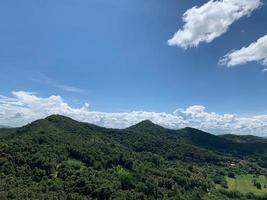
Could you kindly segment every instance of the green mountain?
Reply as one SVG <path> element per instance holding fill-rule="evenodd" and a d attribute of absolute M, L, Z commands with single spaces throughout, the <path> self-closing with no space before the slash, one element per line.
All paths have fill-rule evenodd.
<path fill-rule="evenodd" d="M 252 135 L 240 135 L 224 134 L 226 135 L 221 135 L 220 137 L 236 142 L 241 143 L 267 143 L 267 138 L 254 136 Z"/>
<path fill-rule="evenodd" d="M 263 174 L 267 176 L 267 147 L 266 143 L 254 139 L 250 141 L 240 142 L 225 136 L 216 136 L 196 129 L 188 128 L 177 130 L 166 129 L 149 121 L 144 121 L 125 129 L 109 129 L 86 123 L 79 122 L 64 116 L 53 115 L 43 119 L 39 120 L 20 128 L 0 129 L 0 199 L 117 199 L 152 199 L 173 199 L 194 200 L 203 199 L 207 200 L 216 199 L 266 199 Z M 233 190 L 231 181 L 236 180 L 240 181 L 246 185 L 250 177 L 254 182 L 248 190 Z M 256 188 L 262 186 L 261 190 Z"/>
<path fill-rule="evenodd" d="M 11 134 L 16 132 L 17 128 L 2 127 L 1 129 L 0 127 L 0 137 L 3 137 Z"/>

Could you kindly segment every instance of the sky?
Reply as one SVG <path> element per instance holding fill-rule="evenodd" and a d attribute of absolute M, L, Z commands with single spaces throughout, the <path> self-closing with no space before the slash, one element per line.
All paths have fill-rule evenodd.
<path fill-rule="evenodd" d="M 179 128 L 190 126 L 217 134 L 228 133 L 267 136 L 267 22 L 267 8 L 263 0 L 222 0 L 218 1 L 146 0 L 29 0 L 25 1 L 14 0 L 12 1 L 0 1 L 0 125 L 21 126 L 40 118 L 53 114 L 63 114 L 78 120 L 114 128 L 123 128 L 147 119 L 169 128 Z"/>

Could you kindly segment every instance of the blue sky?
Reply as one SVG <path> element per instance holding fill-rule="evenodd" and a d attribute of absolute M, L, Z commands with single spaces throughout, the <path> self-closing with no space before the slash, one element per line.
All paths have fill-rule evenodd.
<path fill-rule="evenodd" d="M 267 94 L 266 90 L 267 80 L 267 73 L 262 72 L 264 65 L 259 62 L 248 62 L 232 67 L 218 64 L 219 60 L 231 50 L 246 47 L 260 38 L 267 34 L 267 10 L 264 4 L 249 14 L 233 22 L 227 31 L 209 42 L 202 42 L 196 47 L 183 48 L 179 46 L 168 46 L 168 41 L 178 29 L 183 29 L 183 14 L 192 7 L 205 5 L 208 1 L 152 0 L 63 0 L 33 0 L 23 1 L 15 0 L 13 1 L 0 1 L 0 94 L 7 97 L 11 97 L 11 91 L 26 91 L 43 98 L 53 95 L 59 96 L 72 107 L 81 107 L 85 103 L 90 104 L 90 109 L 101 112 L 130 112 L 136 110 L 140 111 L 172 113 L 177 108 L 187 108 L 193 105 L 204 105 L 209 112 L 236 114 L 240 116 L 263 115 L 267 113 Z M 264 61 L 259 59 L 255 61 Z"/>

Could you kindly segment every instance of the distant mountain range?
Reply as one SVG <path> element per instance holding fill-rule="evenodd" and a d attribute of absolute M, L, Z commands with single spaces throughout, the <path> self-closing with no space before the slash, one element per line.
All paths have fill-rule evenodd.
<path fill-rule="evenodd" d="M 8 126 L 0 125 L 0 128 L 11 128 Z"/>
<path fill-rule="evenodd" d="M 218 136 L 235 142 L 242 143 L 248 143 L 257 142 L 255 143 L 260 142 L 267 143 L 267 137 L 261 137 L 249 135 L 240 135 L 224 134 L 226 135 L 222 135 Z"/>
<path fill-rule="evenodd" d="M 125 129 L 110 129 L 76 121 L 70 118 L 58 115 L 53 115 L 42 119 L 20 128 L 0 129 L 0 175 L 0 199 L 55 199 L 134 199 L 170 199 L 197 200 L 249 199 L 266 198 L 253 193 L 249 196 L 242 191 L 232 191 L 231 185 L 228 181 L 229 177 L 233 178 L 237 176 L 243 177 L 249 174 L 254 177 L 261 175 L 267 175 L 267 139 L 253 136 L 243 136 L 229 135 L 217 136 L 192 128 L 187 128 L 176 130 L 166 129 L 147 120 Z"/>

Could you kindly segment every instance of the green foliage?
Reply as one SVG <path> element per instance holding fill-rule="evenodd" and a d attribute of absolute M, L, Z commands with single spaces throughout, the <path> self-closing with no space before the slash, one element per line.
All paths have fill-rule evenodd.
<path fill-rule="evenodd" d="M 234 180 L 235 176 L 235 173 L 231 172 L 229 172 L 228 175 L 229 178 L 233 178 Z"/>
<path fill-rule="evenodd" d="M 148 120 L 127 129 L 120 130 L 104 128 L 89 124 L 78 122 L 66 117 L 54 115 L 42 120 L 36 121 L 22 128 L 6 129 L 0 138 L 0 199 L 67 199 L 71 200 L 100 199 L 138 200 L 167 199 L 195 200 L 214 197 L 221 199 L 227 198 L 232 199 L 240 198 L 249 199 L 253 193 L 247 195 L 227 190 L 228 186 L 225 175 L 233 173 L 237 175 L 253 171 L 257 174 L 267 174 L 265 170 L 256 164 L 252 164 L 249 159 L 255 160 L 259 150 L 253 152 L 244 151 L 240 144 L 193 129 L 173 130 L 166 129 L 156 125 Z M 238 168 L 229 168 L 230 162 L 238 163 Z M 216 189 L 215 185 L 221 185 L 221 189 Z M 264 161 L 263 155 L 260 160 Z M 225 153 L 227 147 L 229 152 Z"/>

